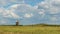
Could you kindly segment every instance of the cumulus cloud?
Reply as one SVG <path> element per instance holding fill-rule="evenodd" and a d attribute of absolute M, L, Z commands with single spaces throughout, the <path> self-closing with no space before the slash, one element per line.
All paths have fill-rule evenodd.
<path fill-rule="evenodd" d="M 9 10 L 6 10 L 2 8 L 0 8 L 1 12 L 0 10 L 0 16 L 7 17 L 5 18 L 9 17 L 7 18 L 12 17 L 17 18 L 20 17 L 16 15 L 16 14 Z M 18 17 L 16 17 L 16 16 L 17 16 Z"/>
<path fill-rule="evenodd" d="M 45 16 L 48 16 L 48 15 L 53 18 L 50 18 L 51 19 L 51 21 L 56 21 L 57 20 L 58 21 L 58 19 L 55 19 L 58 18 L 57 16 L 59 15 L 60 12 L 60 8 L 59 7 L 60 7 L 60 0 L 45 0 L 39 3 L 38 5 L 38 9 L 43 9 L 45 11 L 45 14 L 46 14 Z M 54 16 L 54 15 L 57 15 L 57 16 Z M 43 12 L 42 12 L 43 13 Z M 56 17 L 56 18 L 55 17 Z M 49 18 L 48 19 L 49 19 Z"/>
<path fill-rule="evenodd" d="M 51 20 L 52 21 L 57 21 L 57 18 L 56 17 L 52 17 Z"/>
<path fill-rule="evenodd" d="M 33 14 L 26 14 L 23 16 L 29 18 L 33 16 Z"/>
<path fill-rule="evenodd" d="M 39 7 L 37 8 L 41 9 L 45 9 L 43 10 L 50 12 L 52 14 L 56 14 L 60 12 L 59 9 L 60 11 L 59 4 L 60 6 L 59 2 L 60 2 L 59 0 L 44 0 L 46 1 L 41 1 L 43 2 L 39 3 Z"/>
<path fill-rule="evenodd" d="M 45 15 L 45 11 L 42 9 L 39 10 L 41 11 L 37 12 L 41 15 L 42 15 L 43 18 Z"/>
<path fill-rule="evenodd" d="M 4 19 L 3 19 L 1 20 L 0 21 L 0 25 L 2 24 L 4 24 L 2 25 L 7 24 L 8 21 Z"/>
<path fill-rule="evenodd" d="M 39 23 L 39 22 L 45 23 L 45 22 L 51 22 L 52 23 L 52 22 L 59 22 L 60 19 L 60 16 L 59 15 L 60 15 L 60 0 L 44 0 L 44 1 L 42 1 L 36 5 L 34 6 L 32 6 L 28 4 L 25 4 L 23 0 L 18 1 L 18 0 L 9 0 L 9 2 L 8 3 L 11 3 L 12 2 L 13 3 L 14 2 L 15 3 L 16 2 L 17 3 L 10 6 L 6 9 L 1 8 L 0 10 L 2 11 L 0 11 L 0 16 L 7 17 L 13 19 L 13 18 L 16 18 L 16 19 L 21 19 L 21 18 L 24 19 L 21 22 L 24 22 L 24 23 L 32 23 L 32 22 L 35 23 L 36 22 L 36 23 Z M 7 0 L 5 0 L 4 2 L 1 1 L 0 3 L 4 5 L 5 4 L 6 6 L 7 2 L 5 2 L 5 1 L 7 1 Z M 22 1 L 21 4 L 19 2 Z M 5 3 L 4 2 L 5 2 Z M 23 3 L 23 4 L 22 4 Z"/>
<path fill-rule="evenodd" d="M 15 4 L 24 3 L 24 0 L 0 0 L 0 6 L 3 7 L 14 4 L 17 3 Z"/>
<path fill-rule="evenodd" d="M 0 8 L 1 12 L 0 10 L 0 15 L 2 16 L 6 16 L 7 14 L 7 10 L 6 12 L 4 8 Z"/>
<path fill-rule="evenodd" d="M 24 17 L 29 16 L 29 17 L 32 16 L 36 14 L 36 16 L 39 12 L 40 15 L 46 15 L 43 13 L 45 13 L 43 9 L 39 9 L 35 8 L 35 5 L 34 7 L 30 5 L 26 4 L 14 4 L 16 5 L 12 5 L 9 9 L 11 11 L 15 13 L 20 16 Z M 33 15 L 32 15 L 32 14 L 33 14 Z"/>
<path fill-rule="evenodd" d="M 45 14 L 45 13 L 42 8 L 41 10 L 36 8 L 35 9 L 35 5 L 34 7 L 30 5 L 26 4 L 15 4 L 11 6 L 8 8 L 9 11 L 14 13 L 14 17 L 15 15 L 15 14 L 21 18 L 18 19 L 23 19 L 24 23 L 27 23 L 28 20 L 31 24 L 33 20 L 34 23 L 35 19 L 37 20 L 42 19 L 41 16 L 42 18 Z M 10 12 L 10 14 L 11 14 L 11 13 Z M 24 20 L 25 20 L 25 21 L 24 22 Z"/>
<path fill-rule="evenodd" d="M 19 18 L 21 17 L 11 11 L 4 8 L 0 8 L 0 24 L 7 24 L 9 19 L 8 18 L 14 19 Z"/>

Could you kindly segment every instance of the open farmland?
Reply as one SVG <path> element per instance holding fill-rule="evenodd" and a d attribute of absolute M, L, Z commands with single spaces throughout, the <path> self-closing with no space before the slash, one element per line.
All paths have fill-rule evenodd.
<path fill-rule="evenodd" d="M 45 26 L 39 25 L 35 25 L 33 26 L 0 26 L 0 34 L 60 34 L 60 26 Z"/>

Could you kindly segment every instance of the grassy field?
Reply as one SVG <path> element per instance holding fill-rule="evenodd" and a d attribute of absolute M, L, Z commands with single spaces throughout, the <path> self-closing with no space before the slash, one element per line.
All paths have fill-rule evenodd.
<path fill-rule="evenodd" d="M 45 26 L 39 25 L 35 25 L 33 26 L 0 26 L 0 34 L 60 34 L 60 26 Z"/>

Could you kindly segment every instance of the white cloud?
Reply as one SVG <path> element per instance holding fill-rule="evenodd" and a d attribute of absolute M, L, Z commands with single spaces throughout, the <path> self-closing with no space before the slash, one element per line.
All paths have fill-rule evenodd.
<path fill-rule="evenodd" d="M 11 11 L 10 12 L 9 14 L 14 18 L 19 18 L 21 17 L 17 15 Z"/>
<path fill-rule="evenodd" d="M 20 4 L 18 3 L 22 4 L 25 3 L 24 0 L 0 0 L 0 6 L 4 7 L 2 6 L 9 6 L 7 5 L 15 3 Z"/>
<path fill-rule="evenodd" d="M 44 16 L 45 15 L 45 11 L 43 9 L 38 9 L 38 6 L 34 6 L 35 7 L 32 6 L 27 4 L 16 4 L 11 6 L 11 7 L 9 8 L 10 11 L 15 12 L 17 15 L 21 16 L 22 15 L 23 18 L 23 15 L 26 15 L 24 17 L 29 17 L 29 18 L 36 14 L 38 14 L 39 13 L 41 16 Z M 31 14 L 31 13 L 33 13 Z M 34 14 L 32 15 L 32 14 Z"/>
<path fill-rule="evenodd" d="M 15 4 L 11 6 L 9 7 L 15 9 L 21 4 Z"/>
<path fill-rule="evenodd" d="M 45 19 L 47 17 L 48 20 L 52 22 L 55 22 L 58 23 L 60 19 L 60 18 L 57 17 L 60 17 L 60 0 L 45 0 L 39 3 L 38 5 L 38 9 L 40 9 L 40 10 L 43 9 L 43 11 L 42 12 L 39 12 L 39 14 L 46 14 L 44 15 Z M 43 12 L 43 11 L 45 11 Z M 44 13 L 44 12 L 46 12 Z M 55 15 L 57 15 L 55 16 Z"/>
<path fill-rule="evenodd" d="M 51 14 L 55 14 L 60 13 L 60 7 L 59 9 L 60 5 L 60 1 L 58 0 L 44 0 L 46 1 L 42 1 L 42 2 L 38 4 L 38 8 L 40 9 L 44 9 L 44 10 L 49 12 Z"/>
<path fill-rule="evenodd" d="M 52 8 L 48 11 L 50 11 L 50 14 L 55 14 L 59 13 L 59 9 L 57 8 Z"/>
<path fill-rule="evenodd" d="M 41 17 L 44 17 L 45 15 L 45 11 L 43 9 L 39 9 L 41 10 L 37 13 L 41 15 Z"/>
<path fill-rule="evenodd" d="M 39 12 L 40 15 L 41 13 L 41 15 L 45 13 L 43 12 Z"/>
<path fill-rule="evenodd" d="M 0 20 L 0 25 L 3 24 L 7 24 L 7 21 L 5 20 Z"/>
<path fill-rule="evenodd" d="M 2 16 L 6 16 L 7 14 L 7 10 L 6 12 L 4 8 L 0 8 L 0 15 Z"/>
<path fill-rule="evenodd" d="M 3 9 L 5 8 L 0 8 L 0 15 L 1 17 L 12 18 L 12 17 L 15 18 L 19 18 L 21 16 L 16 15 L 16 14 L 9 10 Z"/>
<path fill-rule="evenodd" d="M 38 6 L 34 6 L 35 9 L 38 9 Z"/>
<path fill-rule="evenodd" d="M 44 9 L 42 8 L 47 9 L 49 8 L 49 4 L 43 1 L 42 2 L 38 4 L 38 8 L 41 8 Z"/>
<path fill-rule="evenodd" d="M 39 10 L 41 11 L 37 12 L 41 15 L 45 14 L 45 11 L 42 9 Z"/>
<path fill-rule="evenodd" d="M 29 18 L 33 16 L 33 14 L 25 14 L 24 17 Z"/>
<path fill-rule="evenodd" d="M 35 8 L 30 5 L 27 4 L 15 4 L 15 5 L 13 5 L 8 8 L 10 14 L 14 15 L 15 17 L 17 16 L 16 14 L 18 14 L 19 16 L 25 14 L 26 17 L 31 17 L 32 16 L 32 14 L 29 14 L 33 12 L 37 12 L 35 11 Z M 13 12 L 15 12 L 15 14 Z M 11 13 L 12 12 L 12 13 Z M 16 16 L 15 16 L 16 15 Z"/>
<path fill-rule="evenodd" d="M 29 18 L 33 19 L 32 22 L 34 19 L 38 20 L 39 23 L 40 20 L 44 21 L 43 20 L 47 19 L 45 20 L 50 19 L 52 21 L 57 21 L 58 20 L 57 17 L 55 17 L 53 16 L 59 13 L 60 13 L 60 7 L 59 9 L 60 5 L 59 6 L 60 2 L 59 0 L 46 0 L 41 2 L 37 5 L 36 6 L 32 6 L 27 4 L 15 4 L 11 6 L 6 10 L 7 9 L 0 9 L 1 11 L 0 12 L 0 16 L 2 13 L 3 17 L 7 17 L 10 18 L 11 16 L 12 20 L 14 18 L 20 18 L 18 19 L 25 17 L 23 18 L 27 18 L 25 19 Z M 16 2 L 15 0 L 11 0 L 11 1 Z M 45 18 L 42 19 L 41 16 Z M 49 13 L 50 15 L 48 15 Z M 31 22 L 30 20 L 29 22 Z M 23 0 L 23 2 L 24 2 L 24 1 Z M 3 2 L 3 4 L 4 4 L 4 3 Z M 51 14 L 52 14 L 53 15 L 51 15 Z M 31 17 L 32 17 L 33 18 L 31 18 Z M 40 19 L 40 18 L 41 18 L 41 19 Z"/>
<path fill-rule="evenodd" d="M 44 17 L 45 15 L 45 13 L 44 12 L 40 12 L 38 13 L 42 16 L 40 17 Z"/>
<path fill-rule="evenodd" d="M 57 17 L 51 17 L 50 20 L 53 21 L 57 21 L 58 20 Z"/>

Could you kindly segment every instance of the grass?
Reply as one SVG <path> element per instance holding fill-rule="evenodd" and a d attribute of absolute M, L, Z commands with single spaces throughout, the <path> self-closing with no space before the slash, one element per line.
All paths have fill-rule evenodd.
<path fill-rule="evenodd" d="M 30 26 L 0 26 L 0 34 L 60 34 L 60 26 L 57 26 L 53 25 L 55 26 L 51 25 L 30 25 L 32 26 L 28 25 Z"/>

